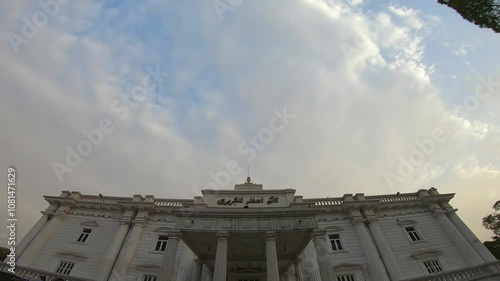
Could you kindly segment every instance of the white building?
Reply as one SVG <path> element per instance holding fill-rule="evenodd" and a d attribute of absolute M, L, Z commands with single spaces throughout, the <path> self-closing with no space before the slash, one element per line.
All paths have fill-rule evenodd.
<path fill-rule="evenodd" d="M 346 194 L 338 198 L 305 199 L 296 195 L 294 189 L 279 189 L 267 190 L 247 179 L 246 183 L 235 186 L 235 190 L 202 190 L 203 195 L 190 200 L 160 199 L 151 196 L 115 197 L 92 195 L 64 191 L 60 196 L 44 196 L 51 206 L 42 212 L 43 216 L 17 247 L 18 262 L 17 267 L 18 274 L 47 275 L 51 278 L 64 276 L 65 280 L 128 281 L 192 281 L 288 280 L 321 281 L 458 280 L 500 280 L 500 264 L 456 214 L 448 202 L 453 198 L 454 194 L 439 194 L 435 188 L 419 190 L 415 193 L 372 196 Z"/>

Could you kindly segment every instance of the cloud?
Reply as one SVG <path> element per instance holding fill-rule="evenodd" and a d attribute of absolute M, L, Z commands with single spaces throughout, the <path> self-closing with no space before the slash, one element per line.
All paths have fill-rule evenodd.
<path fill-rule="evenodd" d="M 497 120 L 476 120 L 479 109 L 462 116 L 443 98 L 439 86 L 432 81 L 433 66 L 423 62 L 426 46 L 422 15 L 416 9 L 391 5 L 381 11 L 365 14 L 357 7 L 333 0 L 328 2 L 308 1 L 283 4 L 276 2 L 246 2 L 225 13 L 222 22 L 211 3 L 148 2 L 142 6 L 122 3 L 115 8 L 92 2 L 69 5 L 15 56 L 8 44 L 0 45 L 1 72 L 0 83 L 5 93 L 0 104 L 0 126 L 10 132 L 0 138 L 2 168 L 12 164 L 19 169 L 19 208 L 22 221 L 21 235 L 34 224 L 44 206 L 42 194 L 58 195 L 61 190 L 78 190 L 84 193 L 128 196 L 139 193 L 168 198 L 191 198 L 213 180 L 208 174 L 224 170 L 229 160 L 234 160 L 242 167 L 251 166 L 253 180 L 264 184 L 265 188 L 297 188 L 297 193 L 309 197 L 341 196 L 345 193 L 381 194 L 427 188 L 440 181 L 442 192 L 467 193 L 468 188 L 476 183 L 485 184 L 485 191 L 498 182 L 498 177 L 489 178 L 486 184 L 481 177 L 484 171 L 467 180 L 453 168 L 478 154 L 475 167 L 486 167 L 494 174 L 499 168 L 493 160 L 484 156 L 495 149 Z M 85 137 L 81 131 L 95 129 L 103 118 L 110 118 L 116 127 L 72 172 L 65 174 L 63 183 L 58 181 L 51 166 L 52 161 L 64 162 L 67 153 L 65 146 L 75 147 Z M 419 147 L 414 142 L 430 137 L 437 127 L 447 133 L 447 141 L 436 146 L 434 152 L 426 156 L 424 163 L 395 187 L 390 187 L 383 175 L 388 171 L 396 173 L 401 160 Z M 169 74 L 155 92 L 153 97 L 130 109 L 129 117 L 123 120 L 111 109 L 113 101 L 131 93 L 134 87 L 141 84 L 148 68 L 158 65 Z M 297 115 L 249 164 L 247 155 L 238 152 L 238 146 L 268 126 L 276 107 Z M 19 18 L 3 17 L 0 21 L 3 33 L 19 29 Z M 3 4 L 5 9 L 21 15 L 37 7 L 20 8 L 13 4 Z M 244 181 L 245 173 L 231 178 L 229 185 Z M 451 205 L 470 210 L 466 202 L 458 200 Z M 478 212 L 468 220 L 480 218 Z"/>

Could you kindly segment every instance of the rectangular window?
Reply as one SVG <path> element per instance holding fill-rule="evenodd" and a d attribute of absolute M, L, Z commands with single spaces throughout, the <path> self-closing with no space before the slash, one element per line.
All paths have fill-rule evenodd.
<path fill-rule="evenodd" d="M 343 250 L 343 246 L 341 242 L 340 235 L 338 234 L 331 234 L 329 235 L 328 235 L 332 248 L 332 250 L 336 251 L 341 250 Z"/>
<path fill-rule="evenodd" d="M 436 273 L 444 271 L 443 270 L 438 260 L 430 260 L 428 261 L 424 261 L 423 263 L 426 268 L 428 272 L 429 273 L 431 274 Z"/>
<path fill-rule="evenodd" d="M 81 243 L 85 243 L 87 240 L 89 236 L 92 231 L 92 229 L 90 228 L 84 228 L 78 237 L 77 242 Z"/>
<path fill-rule="evenodd" d="M 75 263 L 68 262 L 64 261 L 60 261 L 60 262 L 56 270 L 56 273 L 60 274 L 69 275 L 75 264 Z"/>
<path fill-rule="evenodd" d="M 337 281 L 355 281 L 355 279 L 354 274 L 347 274 L 345 275 L 341 275 L 337 276 Z"/>
<path fill-rule="evenodd" d="M 421 238 L 416 229 L 414 226 L 408 226 L 404 228 L 412 241 L 420 241 L 421 239 Z"/>
<path fill-rule="evenodd" d="M 157 281 L 157 276 L 155 275 L 144 275 L 143 277 L 143 281 Z"/>
<path fill-rule="evenodd" d="M 160 235 L 158 238 L 155 248 L 155 251 L 164 252 L 166 249 L 167 244 L 168 240 L 168 236 L 164 235 Z"/>

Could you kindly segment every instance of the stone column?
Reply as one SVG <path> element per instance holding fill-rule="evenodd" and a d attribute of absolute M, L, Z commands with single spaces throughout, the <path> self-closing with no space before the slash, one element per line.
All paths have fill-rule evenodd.
<path fill-rule="evenodd" d="M 194 254 L 186 245 L 183 249 L 182 254 L 182 258 L 180 263 L 178 272 L 176 276 L 176 280 L 179 281 L 190 281 L 194 279 L 190 276 L 193 272 L 194 268 Z"/>
<path fill-rule="evenodd" d="M 101 265 L 99 275 L 97 279 L 99 281 L 106 281 L 108 280 L 116 260 L 117 260 L 119 254 L 130 228 L 130 221 L 122 221 L 115 236 L 109 249 Z"/>
<path fill-rule="evenodd" d="M 368 224 L 369 231 L 371 232 L 373 239 L 381 255 L 383 261 L 391 279 L 392 280 L 399 280 L 403 279 L 402 274 L 399 267 L 397 262 L 393 255 L 389 245 L 386 240 L 376 220 L 371 219 Z"/>
<path fill-rule="evenodd" d="M 454 210 L 447 213 L 449 219 L 462 235 L 470 244 L 474 249 L 481 257 L 485 262 L 496 261 L 496 259 L 493 255 L 480 241 L 475 235 L 460 218 L 455 212 Z"/>
<path fill-rule="evenodd" d="M 318 231 L 313 234 L 313 240 L 319 265 L 319 269 L 322 280 L 333 280 L 333 275 L 329 259 L 328 247 L 325 236 L 326 232 L 322 231 Z"/>
<path fill-rule="evenodd" d="M 201 281 L 202 279 L 203 266 L 203 262 L 198 259 L 196 259 L 195 262 L 195 266 L 192 280 L 195 281 Z"/>
<path fill-rule="evenodd" d="M 278 281 L 280 280 L 279 275 L 279 271 L 277 255 L 276 242 L 276 233 L 274 232 L 267 232 L 264 236 L 266 240 L 266 257 L 267 277 L 267 281 Z"/>
<path fill-rule="evenodd" d="M 358 219 L 353 219 L 353 223 L 367 260 L 372 279 L 379 281 L 389 281 L 390 279 L 386 272 L 383 264 L 380 258 L 376 248 L 372 241 L 370 236 L 362 220 Z"/>
<path fill-rule="evenodd" d="M 439 224 L 443 227 L 445 231 L 455 244 L 460 252 L 470 265 L 479 265 L 484 263 L 483 259 L 479 255 L 472 247 L 466 239 L 462 236 L 458 230 L 445 214 L 445 212 L 441 210 L 435 210 L 434 214 Z"/>
<path fill-rule="evenodd" d="M 17 260 L 17 264 L 23 266 L 29 267 L 39 252 L 44 247 L 51 237 L 57 230 L 64 219 L 66 215 L 63 213 L 56 213 L 48 222 L 41 232 L 35 237 L 29 247 L 25 249 L 21 257 Z"/>
<path fill-rule="evenodd" d="M 319 268 L 318 259 L 314 248 L 312 240 L 306 247 L 304 251 L 304 258 L 302 262 L 305 264 L 307 279 L 309 281 L 322 281 L 319 271 Z"/>
<path fill-rule="evenodd" d="M 168 239 L 167 246 L 164 253 L 163 258 L 162 265 L 158 279 L 158 281 L 171 281 L 174 272 L 175 266 L 175 261 L 179 242 L 182 236 L 180 232 L 175 232 L 171 233 L 168 233 Z"/>
<path fill-rule="evenodd" d="M 134 221 L 132 229 L 128 238 L 123 245 L 121 252 L 117 260 L 113 269 L 109 281 L 120 281 L 125 280 L 126 274 L 135 253 L 135 250 L 142 234 L 145 221 Z"/>
<path fill-rule="evenodd" d="M 294 267 L 295 279 L 297 281 L 303 281 L 303 277 L 302 270 L 300 262 L 302 260 L 298 259 L 293 262 Z"/>
<path fill-rule="evenodd" d="M 217 243 L 216 256 L 215 265 L 214 269 L 213 280 L 219 281 L 225 281 L 227 273 L 227 260 L 228 244 L 227 246 L 229 234 L 226 232 L 221 232 L 217 234 L 218 239 Z M 162 281 L 164 280 L 159 280 Z"/>
<path fill-rule="evenodd" d="M 21 255 L 30 243 L 40 232 L 49 220 L 49 214 L 45 213 L 43 215 L 38 221 L 35 225 L 16 246 L 16 254 L 18 258 L 19 259 Z"/>

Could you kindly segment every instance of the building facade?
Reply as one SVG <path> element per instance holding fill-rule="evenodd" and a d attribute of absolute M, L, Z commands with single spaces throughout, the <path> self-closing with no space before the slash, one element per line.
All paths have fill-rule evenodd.
<path fill-rule="evenodd" d="M 62 276 L 65 280 L 126 281 L 275 281 L 281 280 L 320 281 L 458 280 L 500 280 L 500 264 L 457 215 L 449 203 L 454 194 L 440 194 L 433 188 L 412 193 L 372 196 L 346 194 L 338 198 L 307 199 L 297 195 L 293 189 L 265 189 L 248 178 L 246 183 L 235 186 L 235 190 L 203 190 L 202 195 L 190 200 L 160 199 L 153 196 L 113 197 L 98 195 L 83 195 L 78 192 L 64 192 L 59 196 L 44 196 L 51 206 L 42 212 L 43 216 L 17 247 L 17 270 L 19 275 L 47 275 L 50 279 Z"/>

